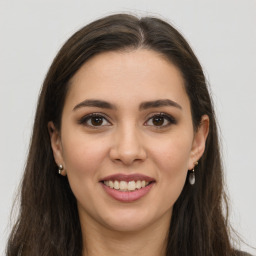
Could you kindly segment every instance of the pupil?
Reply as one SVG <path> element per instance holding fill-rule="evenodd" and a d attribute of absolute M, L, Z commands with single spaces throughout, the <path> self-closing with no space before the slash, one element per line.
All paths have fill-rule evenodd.
<path fill-rule="evenodd" d="M 91 123 L 93 124 L 91 125 L 97 126 L 101 125 L 103 121 L 102 118 L 103 117 L 92 117 Z"/>
<path fill-rule="evenodd" d="M 154 117 L 153 122 L 154 125 L 159 126 L 163 125 L 164 121 L 164 118 L 162 117 Z"/>

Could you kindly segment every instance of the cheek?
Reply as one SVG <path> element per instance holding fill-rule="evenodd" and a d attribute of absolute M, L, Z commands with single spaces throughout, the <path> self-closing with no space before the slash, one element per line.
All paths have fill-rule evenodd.
<path fill-rule="evenodd" d="M 96 139 L 91 139 L 83 134 L 75 133 L 69 136 L 65 136 L 65 140 L 63 142 L 63 156 L 70 186 L 79 204 L 85 205 L 84 201 L 86 197 L 86 204 L 93 205 L 94 202 L 91 196 L 93 190 L 96 194 L 99 187 L 95 186 L 98 182 L 101 168 L 104 163 L 104 159 L 107 151 L 106 146 L 104 149 L 104 144 Z"/>
<path fill-rule="evenodd" d="M 156 147 L 152 147 L 151 154 L 153 159 L 159 167 L 166 175 L 173 175 L 178 174 L 183 171 L 187 171 L 188 166 L 191 154 L 192 140 L 190 136 L 186 136 L 180 137 L 176 136 L 178 137 L 172 138 L 166 139 L 166 140 Z"/>
<path fill-rule="evenodd" d="M 68 136 L 65 136 L 65 140 L 63 142 L 63 156 L 68 175 L 69 176 L 77 176 L 78 179 L 85 176 L 94 176 L 98 173 L 96 171 L 102 163 L 106 154 L 107 150 L 104 146 L 107 143 L 102 143 L 102 141 L 98 141 L 97 139 L 88 137 L 83 134 L 79 135 L 79 133 Z"/>
<path fill-rule="evenodd" d="M 178 198 L 184 186 L 187 174 L 189 161 L 190 157 L 191 143 L 191 139 L 186 137 L 178 138 L 167 140 L 156 148 L 154 151 L 151 151 L 151 155 L 155 165 L 157 166 L 158 172 L 159 177 L 158 178 L 162 193 L 166 195 L 163 199 L 165 203 L 162 205 L 173 205 Z"/>

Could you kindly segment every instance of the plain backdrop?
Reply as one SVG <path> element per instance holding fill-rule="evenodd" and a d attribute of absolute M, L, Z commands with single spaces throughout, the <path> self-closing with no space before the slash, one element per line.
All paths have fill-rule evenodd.
<path fill-rule="evenodd" d="M 220 128 L 226 180 L 231 203 L 231 221 L 234 227 L 250 245 L 256 246 L 256 134 L 256 4 L 256 0 L 217 0 L 213 1 L 203 0 L 128 0 L 96 0 L 92 1 L 72 0 L 0 0 L 0 130 L 0 255 L 4 255 L 4 249 L 10 228 L 10 212 L 12 204 L 23 170 L 29 143 L 35 108 L 39 91 L 46 72 L 58 50 L 68 37 L 81 27 L 97 18 L 118 12 L 133 13 L 141 16 L 146 15 L 153 15 L 168 20 L 183 34 L 193 48 L 201 63 L 210 86 L 215 105 Z M 256 255 L 255 250 L 242 244 L 243 249 Z"/>

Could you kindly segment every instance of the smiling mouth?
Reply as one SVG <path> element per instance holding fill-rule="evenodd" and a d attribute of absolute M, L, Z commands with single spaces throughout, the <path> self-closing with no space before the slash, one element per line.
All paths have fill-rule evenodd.
<path fill-rule="evenodd" d="M 100 184 L 101 182 L 106 193 L 114 199 L 124 203 L 127 203 L 135 201 L 147 195 L 152 189 L 156 181 L 154 178 L 138 173 L 130 174 L 126 174 L 118 173 L 120 174 L 116 174 L 105 177 L 100 180 Z"/>
<path fill-rule="evenodd" d="M 120 174 L 116 174 L 108 176 L 102 179 L 101 182 L 107 187 L 114 190 L 124 192 L 132 192 L 138 190 L 140 190 L 152 184 L 153 183 L 155 183 L 155 179 L 151 177 L 141 174 L 136 173 L 127 175 L 128 174 L 124 174 L 118 173 Z"/>
<path fill-rule="evenodd" d="M 126 182 L 128 181 L 109 180 L 105 180 L 104 182 L 103 180 L 104 185 L 105 185 L 110 188 L 116 190 L 124 192 L 128 192 L 128 191 L 132 192 L 133 191 L 138 190 L 147 186 L 153 182 L 154 181 L 148 182 L 150 181 L 141 180 L 133 181 L 135 180 L 130 181 Z"/>

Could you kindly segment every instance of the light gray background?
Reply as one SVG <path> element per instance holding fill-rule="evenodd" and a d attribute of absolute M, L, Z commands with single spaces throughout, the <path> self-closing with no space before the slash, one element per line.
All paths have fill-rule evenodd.
<path fill-rule="evenodd" d="M 256 133 L 256 0 L 217 0 L 213 1 L 201 0 L 137 0 L 133 1 L 111 0 L 104 1 L 100 0 L 89 1 L 75 0 L 0 0 L 0 130 L 0 254 L 4 255 L 4 249 L 9 228 L 9 219 L 11 206 L 14 198 L 14 194 L 22 174 L 30 137 L 36 103 L 40 87 L 50 64 L 57 51 L 68 37 L 82 26 L 95 19 L 111 13 L 122 12 L 131 12 L 141 15 L 154 15 L 165 18 L 174 24 L 186 37 L 201 62 L 210 84 L 220 126 L 223 148 L 223 153 L 227 184 L 231 201 L 231 220 L 235 228 L 249 244 L 256 247 Z M 255 251 L 242 244 L 242 248 L 255 255 Z"/>

